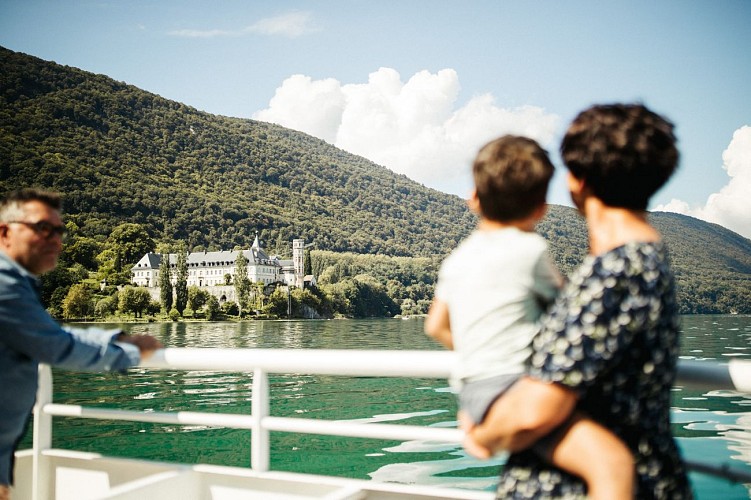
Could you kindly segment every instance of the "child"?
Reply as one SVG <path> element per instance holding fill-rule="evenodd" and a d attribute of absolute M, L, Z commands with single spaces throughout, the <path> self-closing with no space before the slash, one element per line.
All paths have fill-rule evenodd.
<path fill-rule="evenodd" d="M 480 215 L 478 226 L 442 263 L 433 303 L 425 325 L 426 334 L 457 352 L 458 360 L 451 377 L 451 384 L 459 393 L 459 423 L 463 428 L 480 423 L 490 409 L 525 371 L 525 364 L 531 353 L 530 344 L 537 330 L 538 318 L 555 296 L 562 281 L 548 258 L 545 240 L 534 232 L 535 226 L 545 215 L 547 187 L 553 174 L 553 167 L 545 151 L 533 140 L 521 137 L 504 136 L 482 147 L 473 165 L 475 188 L 469 201 L 470 208 Z M 631 453 L 617 437 L 598 424 L 577 414 L 572 416 L 562 411 L 560 429 L 534 445 L 533 449 L 556 466 L 581 477 L 586 482 L 590 499 L 625 499 L 633 497 L 633 459 Z M 468 452 L 480 456 L 482 452 L 465 443 Z"/>

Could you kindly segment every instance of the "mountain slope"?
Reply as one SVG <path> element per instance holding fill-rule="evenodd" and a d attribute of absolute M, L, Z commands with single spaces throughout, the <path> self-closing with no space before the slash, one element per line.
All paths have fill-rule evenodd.
<path fill-rule="evenodd" d="M 78 225 L 82 234 L 102 241 L 119 222 L 142 223 L 158 243 L 186 241 L 190 249 L 225 249 L 251 245 L 256 231 L 270 252 L 286 253 L 288 241 L 299 236 L 325 250 L 405 256 L 443 256 L 474 227 L 475 220 L 461 198 L 432 190 L 367 160 L 345 152 L 311 136 L 268 123 L 211 115 L 100 75 L 92 74 L 0 48 L 0 194 L 16 187 L 34 185 L 64 192 L 67 218 Z M 652 219 L 668 240 L 679 281 L 683 312 L 751 312 L 751 241 L 719 226 L 676 214 L 654 213 Z M 538 230 L 551 242 L 551 252 L 563 272 L 570 272 L 586 254 L 586 227 L 574 209 L 553 205 Z"/>
<path fill-rule="evenodd" d="M 155 230 L 154 237 L 188 241 L 190 245 L 228 247 L 251 244 L 256 229 L 266 242 L 302 237 L 326 249 L 401 255 L 442 253 L 467 233 L 474 221 L 460 198 L 431 190 L 364 159 L 341 151 L 318 139 L 266 123 L 210 115 L 104 77 L 4 50 L 0 50 L 0 100 L 0 192 L 22 185 L 41 185 L 66 193 L 68 214 L 87 214 L 75 222 L 93 234 L 102 231 L 98 225 L 124 221 L 143 223 Z"/>

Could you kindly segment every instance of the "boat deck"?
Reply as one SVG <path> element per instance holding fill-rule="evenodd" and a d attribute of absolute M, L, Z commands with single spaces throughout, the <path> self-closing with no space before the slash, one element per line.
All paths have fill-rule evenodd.
<path fill-rule="evenodd" d="M 17 452 L 16 483 L 12 491 L 12 500 L 76 500 L 117 499 L 158 500 L 176 498 L 183 500 L 290 499 L 452 499 L 489 500 L 495 496 L 490 492 L 414 484 L 401 484 L 274 471 L 269 470 L 269 433 L 273 431 L 399 440 L 421 439 L 450 443 L 461 443 L 462 433 L 457 429 L 373 423 L 362 423 L 275 417 L 269 414 L 269 373 L 297 373 L 360 376 L 442 378 L 449 374 L 454 358 L 450 351 L 386 351 L 279 349 L 207 349 L 171 348 L 159 352 L 143 366 L 154 369 L 244 371 L 253 373 L 251 415 L 229 415 L 187 412 L 143 412 L 52 404 L 52 374 L 48 366 L 40 365 L 40 381 L 34 420 L 34 449 Z M 251 468 L 180 464 L 107 457 L 97 454 L 52 448 L 52 416 L 166 423 L 184 425 L 206 424 L 250 430 Z M 735 360 L 728 364 L 680 360 L 678 384 L 751 393 L 751 362 Z M 724 464 L 692 464 L 695 469 L 744 482 L 751 482 L 751 475 L 732 471 Z"/>

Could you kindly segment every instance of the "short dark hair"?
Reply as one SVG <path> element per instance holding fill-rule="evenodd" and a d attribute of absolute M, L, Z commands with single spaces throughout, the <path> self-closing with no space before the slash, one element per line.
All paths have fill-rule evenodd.
<path fill-rule="evenodd" d="M 487 144 L 480 149 L 473 165 L 473 173 L 476 190 L 482 216 L 488 219 L 504 222 L 521 219 L 530 215 L 536 208 L 545 203 L 549 183 L 554 173 L 554 168 L 545 150 L 534 140 L 524 137 L 505 135 Z"/>
<path fill-rule="evenodd" d="M 20 208 L 22 204 L 33 201 L 38 201 L 58 211 L 62 209 L 62 197 L 56 193 L 33 188 L 25 188 L 12 191 L 4 195 L 0 201 L 0 221 L 5 221 L 8 214 Z"/>
<path fill-rule="evenodd" d="M 642 210 L 646 209 L 651 196 L 664 185 L 677 168 L 679 156 L 671 122 L 640 104 L 595 105 L 580 113 L 571 124 L 561 144 L 561 154 L 564 162 L 575 178 L 583 180 L 595 196 L 608 206 Z"/>

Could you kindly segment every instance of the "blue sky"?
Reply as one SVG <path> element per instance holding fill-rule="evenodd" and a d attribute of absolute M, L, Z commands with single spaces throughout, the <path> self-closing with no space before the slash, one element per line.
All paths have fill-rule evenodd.
<path fill-rule="evenodd" d="M 669 185 L 656 195 L 652 208 L 678 211 L 716 222 L 751 238 L 751 94 L 751 2 L 745 0 L 579 1 L 361 1 L 127 0 L 0 0 L 0 46 L 108 76 L 211 113 L 272 121 L 310 133 L 442 191 L 466 196 L 470 188 L 469 165 L 479 145 L 503 133 L 522 133 L 540 140 L 559 166 L 557 146 L 568 122 L 583 108 L 598 102 L 640 101 L 675 122 L 682 155 L 681 168 Z M 561 172 L 557 173 L 549 200 L 554 203 L 569 204 Z"/>

